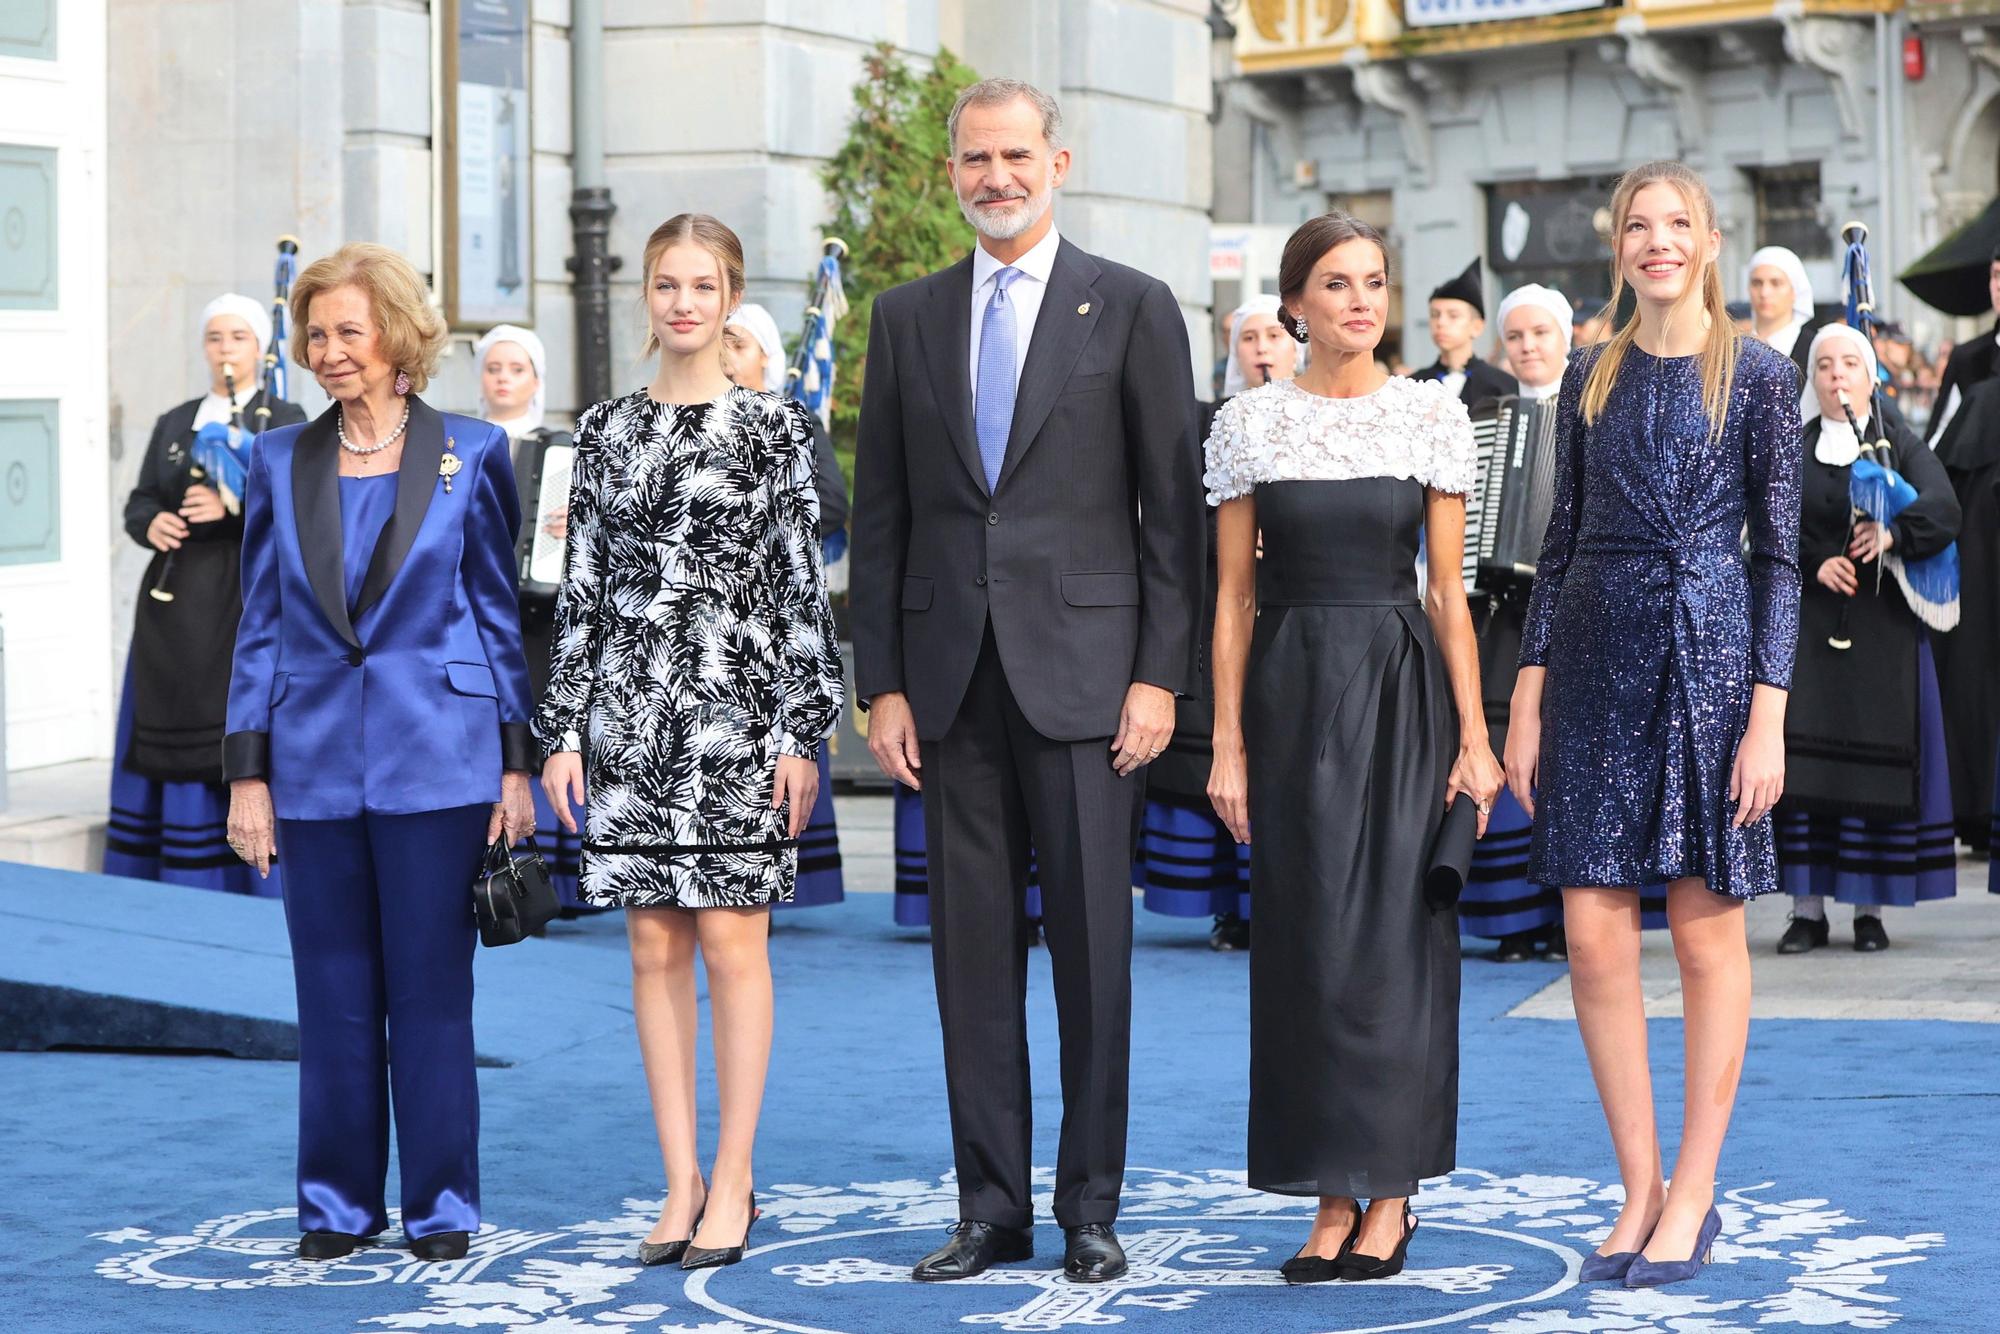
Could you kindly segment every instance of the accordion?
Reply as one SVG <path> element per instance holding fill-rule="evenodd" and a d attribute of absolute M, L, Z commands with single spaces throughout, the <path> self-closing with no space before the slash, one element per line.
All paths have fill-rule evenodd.
<path fill-rule="evenodd" d="M 1468 501 L 1463 572 L 1466 588 L 1496 593 L 1525 587 L 1533 579 L 1550 513 L 1554 489 L 1556 406 L 1554 398 L 1538 401 L 1508 395 L 1480 406 L 1471 413 L 1476 463 L 1475 491 Z"/>
<path fill-rule="evenodd" d="M 570 434 L 542 429 L 515 442 L 513 459 L 523 521 L 515 546 L 521 593 L 532 596 L 555 597 L 560 584 L 564 561 L 574 446 Z"/>

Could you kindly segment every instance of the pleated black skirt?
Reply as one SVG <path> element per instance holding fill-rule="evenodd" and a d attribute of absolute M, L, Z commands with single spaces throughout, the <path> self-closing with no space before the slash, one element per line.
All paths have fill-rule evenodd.
<path fill-rule="evenodd" d="M 1455 910 L 1428 906 L 1422 885 L 1457 744 L 1457 717 L 1438 648 L 1416 595 L 1414 565 L 1423 489 L 1415 482 L 1377 478 L 1259 486 L 1256 497 L 1266 556 L 1244 702 L 1252 846 L 1251 1039 L 1248 1180 L 1257 1189 L 1296 1195 L 1404 1196 L 1455 1166 L 1458 1062 L 1459 952 Z"/>

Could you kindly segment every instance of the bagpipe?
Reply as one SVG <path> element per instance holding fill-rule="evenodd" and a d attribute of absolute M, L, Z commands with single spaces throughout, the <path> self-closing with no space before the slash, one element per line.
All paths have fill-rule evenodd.
<path fill-rule="evenodd" d="M 1861 449 L 1849 472 L 1850 513 L 1846 551 L 1857 522 L 1866 519 L 1885 527 L 1918 497 L 1916 489 L 1894 469 L 1894 449 L 1886 437 L 1871 444 L 1865 440 L 1847 395 L 1841 394 L 1841 404 Z M 1891 549 L 1877 557 L 1877 593 L 1885 571 L 1896 580 L 1913 614 L 1929 628 L 1945 632 L 1957 626 L 1960 614 L 1960 569 L 1956 542 L 1934 556 L 1910 562 Z M 1842 291 L 1847 323 L 1871 341 L 1879 322 L 1874 312 L 1867 249 L 1868 228 L 1858 221 L 1843 225 Z M 1838 650 L 1851 649 L 1846 603 L 1828 645 Z M 1871 418 L 1882 422 L 1879 381 L 1871 387 Z"/>
<path fill-rule="evenodd" d="M 803 314 L 803 330 L 785 375 L 784 397 L 798 401 L 819 418 L 822 428 L 830 431 L 835 357 L 833 341 L 836 324 L 848 312 L 840 260 L 849 252 L 846 242 L 830 235 L 822 239 L 822 255 L 816 271 L 812 296 Z M 828 534 L 822 541 L 823 563 L 833 568 L 846 553 L 848 540 L 845 529 Z M 829 584 L 832 592 L 844 591 L 844 566 Z"/>
<path fill-rule="evenodd" d="M 272 319 L 273 334 L 262 359 L 262 397 L 257 409 L 255 430 L 245 426 L 234 369 L 226 361 L 222 367 L 230 411 L 229 422 L 209 422 L 200 428 L 190 448 L 184 450 L 177 441 L 169 445 L 169 461 L 178 470 L 185 468 L 181 492 L 194 485 L 207 485 L 216 490 L 227 513 L 241 514 L 251 450 L 256 435 L 268 426 L 272 403 L 286 396 L 287 380 L 283 356 L 286 339 L 286 315 L 290 286 L 296 275 L 297 240 L 289 235 L 279 237 Z M 156 601 L 172 602 L 175 596 L 168 586 L 176 553 L 169 551 L 161 566 L 159 577 L 147 594 Z"/>
<path fill-rule="evenodd" d="M 833 334 L 837 321 L 847 313 L 840 261 L 848 252 L 847 244 L 836 236 L 822 239 L 822 256 L 816 270 L 813 294 L 803 314 L 804 327 L 785 377 L 785 397 L 799 401 L 821 419 L 822 427 L 830 424 L 832 386 L 834 366 Z"/>

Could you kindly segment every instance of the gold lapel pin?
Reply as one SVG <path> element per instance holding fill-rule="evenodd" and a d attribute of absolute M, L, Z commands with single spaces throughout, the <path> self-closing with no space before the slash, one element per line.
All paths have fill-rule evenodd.
<path fill-rule="evenodd" d="M 1077 308 L 1078 315 L 1088 315 L 1090 308 L 1090 302 L 1081 303 Z"/>
<path fill-rule="evenodd" d="M 455 437 L 447 437 L 445 452 L 441 457 L 439 467 L 439 475 L 443 478 L 444 488 L 447 494 L 452 493 L 452 479 L 463 468 L 462 459 L 453 452 L 455 448 Z"/>

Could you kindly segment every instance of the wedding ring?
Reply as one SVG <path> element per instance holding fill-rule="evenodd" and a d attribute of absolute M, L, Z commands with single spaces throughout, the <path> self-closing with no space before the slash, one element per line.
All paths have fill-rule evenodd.
<path fill-rule="evenodd" d="M 1486 814 L 1490 813 L 1490 803 L 1480 801 L 1477 805 L 1477 811 L 1481 814 Z"/>

